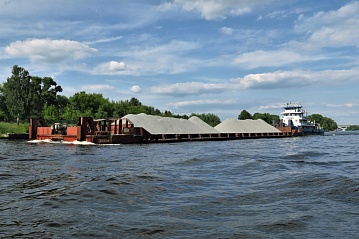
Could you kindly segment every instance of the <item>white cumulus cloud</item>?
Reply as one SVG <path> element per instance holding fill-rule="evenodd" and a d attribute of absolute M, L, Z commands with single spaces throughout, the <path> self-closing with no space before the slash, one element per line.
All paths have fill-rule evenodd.
<path fill-rule="evenodd" d="M 266 73 L 256 74 L 249 74 L 242 78 L 232 79 L 232 83 L 241 89 L 270 89 L 293 88 L 298 88 L 310 86 L 314 87 L 323 84 L 329 85 L 342 84 L 349 83 L 357 81 L 356 76 L 359 72 L 356 68 L 348 70 L 335 70 L 313 71 L 293 70 L 295 71 L 279 71 Z"/>
<path fill-rule="evenodd" d="M 196 59 L 185 56 L 184 55 L 197 49 L 200 47 L 198 43 L 179 41 L 172 41 L 167 44 L 151 46 L 146 46 L 136 47 L 130 50 L 121 52 L 121 57 L 126 58 L 126 63 L 113 61 L 101 64 L 94 69 L 95 74 L 127 75 L 135 75 L 170 74 L 176 74 L 188 71 L 198 66 L 199 62 Z"/>
<path fill-rule="evenodd" d="M 114 71 L 118 71 L 123 70 L 127 67 L 126 66 L 124 62 L 110 61 L 109 63 L 109 67 L 108 69 L 113 72 Z"/>
<path fill-rule="evenodd" d="M 122 75 L 127 74 L 126 71 L 128 70 L 126 65 L 124 62 L 120 61 L 121 62 L 115 61 L 108 61 L 110 62 L 106 62 L 99 65 L 94 69 L 94 74 L 113 75 Z"/>
<path fill-rule="evenodd" d="M 141 90 L 140 86 L 136 85 L 135 85 L 131 87 L 130 86 L 130 91 L 133 93 L 137 93 L 141 92 Z"/>
<path fill-rule="evenodd" d="M 358 81 L 356 77 L 359 73 L 359 69 L 354 68 L 349 70 L 335 70 L 313 71 L 293 70 L 295 71 L 280 71 L 255 74 L 249 74 L 243 77 L 234 78 L 223 83 L 215 83 L 193 82 L 171 84 L 154 86 L 150 88 L 151 93 L 158 94 L 178 96 L 182 96 L 206 94 L 216 94 L 235 90 L 254 89 L 265 89 L 263 90 L 275 89 L 294 88 L 294 89 L 306 87 L 310 85 L 312 87 L 319 87 L 322 85 L 349 84 Z"/>
<path fill-rule="evenodd" d="M 114 88 L 114 86 L 103 84 L 90 84 L 86 85 L 82 85 L 80 88 L 82 89 L 80 90 L 93 92 L 104 91 L 113 90 Z"/>
<path fill-rule="evenodd" d="M 296 23 L 295 28 L 297 32 L 304 33 L 311 33 L 307 43 L 307 48 L 316 48 L 333 47 L 352 46 L 359 47 L 359 1 L 353 1 L 353 2 L 343 6 L 337 10 L 325 12 L 322 11 L 317 13 L 311 17 L 307 18 L 300 17 Z"/>
<path fill-rule="evenodd" d="M 232 35 L 233 31 L 233 29 L 231 28 L 226 27 L 222 27 L 220 30 L 221 33 L 228 35 Z"/>
<path fill-rule="evenodd" d="M 164 11 L 179 9 L 190 12 L 196 12 L 200 13 L 201 17 L 207 20 L 223 20 L 230 16 L 237 16 L 245 14 L 252 12 L 252 9 L 258 6 L 262 6 L 269 3 L 274 0 L 255 0 L 249 1 L 227 0 L 223 1 L 207 0 L 172 0 L 174 1 L 164 3 L 159 5 L 158 9 Z"/>
<path fill-rule="evenodd" d="M 19 41 L 13 42 L 4 49 L 5 53 L 13 57 L 18 58 L 28 58 L 32 61 L 41 62 L 58 62 L 69 59 L 80 59 L 88 57 L 92 55 L 98 51 L 96 49 L 92 48 L 87 45 L 77 41 L 65 40 L 36 39 L 30 39 L 23 41 Z"/>
<path fill-rule="evenodd" d="M 310 61 L 314 61 L 323 59 L 325 57 L 318 55 L 315 56 L 311 55 L 306 55 L 302 53 L 290 50 L 282 49 L 284 50 L 272 51 L 266 51 L 260 50 L 252 52 L 245 53 L 236 57 L 234 60 L 234 64 L 239 65 L 246 69 L 251 69 L 261 67 L 277 67 L 290 64 L 301 62 Z"/>
<path fill-rule="evenodd" d="M 195 100 L 191 101 L 185 101 L 169 103 L 168 106 L 171 107 L 177 108 L 178 107 L 198 106 L 205 105 L 232 105 L 238 102 L 235 100 Z"/>
<path fill-rule="evenodd" d="M 198 82 L 189 82 L 187 83 L 179 83 L 167 85 L 163 85 L 155 86 L 151 87 L 151 92 L 157 94 L 180 95 L 178 96 L 189 95 L 194 95 L 208 93 L 216 93 L 220 92 L 227 91 L 230 86 L 227 85 L 229 84 L 214 84 Z"/>

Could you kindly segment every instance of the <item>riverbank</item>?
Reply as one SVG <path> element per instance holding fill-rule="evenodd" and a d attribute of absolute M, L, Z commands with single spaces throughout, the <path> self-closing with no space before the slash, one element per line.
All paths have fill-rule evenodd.
<path fill-rule="evenodd" d="M 1 122 L 0 123 L 0 139 L 28 139 L 29 137 L 28 130 L 29 124 L 27 123 L 20 123 L 18 126 L 17 123 Z"/>
<path fill-rule="evenodd" d="M 29 134 L 27 133 L 8 133 L 4 134 L 0 134 L 0 139 L 29 139 Z"/>
<path fill-rule="evenodd" d="M 28 131 L 29 123 L 20 123 L 18 126 L 16 122 L 0 122 L 0 136 L 1 134 L 14 133 L 28 133 Z"/>

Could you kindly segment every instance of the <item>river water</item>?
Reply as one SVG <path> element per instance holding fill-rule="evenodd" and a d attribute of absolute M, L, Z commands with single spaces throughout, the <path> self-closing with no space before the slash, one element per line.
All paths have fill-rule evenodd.
<path fill-rule="evenodd" d="M 348 133 L 344 134 L 274 139 L 255 139 L 215 142 L 196 142 L 138 145 L 85 145 L 38 143 L 19 140 L 0 140 L 0 238 L 359 238 L 359 133 Z"/>

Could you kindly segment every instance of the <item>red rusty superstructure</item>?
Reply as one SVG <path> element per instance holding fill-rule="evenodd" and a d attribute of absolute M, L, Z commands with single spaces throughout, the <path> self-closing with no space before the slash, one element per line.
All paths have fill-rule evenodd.
<path fill-rule="evenodd" d="M 90 117 L 80 117 L 76 126 L 69 126 L 65 124 L 56 123 L 50 127 L 46 125 L 45 121 L 42 119 L 31 119 L 29 129 L 29 139 L 34 140 L 73 141 L 85 141 L 97 144 L 120 144 L 143 143 L 179 142 L 188 141 L 208 141 L 231 140 L 257 138 L 275 138 L 297 136 L 297 132 L 293 132 L 290 127 L 278 127 L 279 132 L 261 133 L 206 133 L 200 134 L 196 133 L 192 134 L 176 134 L 172 133 L 168 134 L 152 134 L 142 127 L 136 127 L 130 119 L 126 118 L 115 118 L 95 120 Z"/>
<path fill-rule="evenodd" d="M 304 135 L 301 129 L 296 128 L 294 127 L 286 126 L 282 123 L 278 124 L 280 125 L 275 125 L 276 128 L 282 132 L 289 135 L 294 136 L 304 136 Z"/>

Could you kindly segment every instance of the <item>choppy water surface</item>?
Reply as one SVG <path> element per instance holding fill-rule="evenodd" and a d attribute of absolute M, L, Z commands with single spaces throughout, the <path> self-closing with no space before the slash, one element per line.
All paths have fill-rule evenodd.
<path fill-rule="evenodd" d="M 348 133 L 335 135 L 276 139 L 263 139 L 217 142 L 199 142 L 141 145 L 75 145 L 40 143 L 30 143 L 23 141 L 0 140 L 0 238 L 359 238 L 359 133 Z"/>

